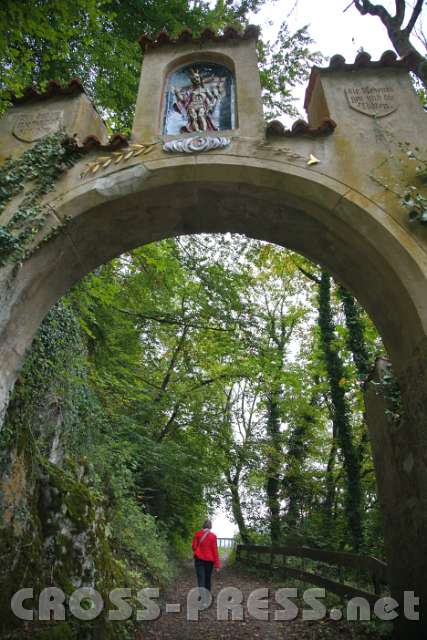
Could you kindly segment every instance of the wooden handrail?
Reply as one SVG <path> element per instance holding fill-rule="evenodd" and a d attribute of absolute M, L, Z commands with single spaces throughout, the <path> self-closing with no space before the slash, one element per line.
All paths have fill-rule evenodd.
<path fill-rule="evenodd" d="M 378 580 L 387 583 L 388 581 L 388 567 L 386 563 L 374 557 L 343 552 L 330 551 L 305 547 L 273 547 L 258 545 L 238 545 L 237 550 L 246 550 L 251 552 L 294 557 L 299 557 L 353 569 L 366 571 L 372 575 L 375 575 Z"/>
<path fill-rule="evenodd" d="M 237 560 L 242 561 L 242 551 L 257 555 L 270 555 L 270 563 L 257 562 L 254 564 L 263 568 L 272 569 L 272 561 L 274 556 L 293 557 L 302 558 L 346 568 L 350 568 L 368 573 L 374 586 L 374 593 L 369 592 L 344 583 L 340 578 L 340 583 L 304 570 L 285 566 L 279 568 L 289 576 L 294 577 L 299 580 L 311 583 L 320 586 L 341 596 L 350 597 L 361 596 L 373 604 L 380 595 L 380 584 L 388 583 L 388 565 L 375 557 L 342 552 L 330 551 L 305 547 L 272 547 L 260 545 L 238 545 L 237 547 Z"/>

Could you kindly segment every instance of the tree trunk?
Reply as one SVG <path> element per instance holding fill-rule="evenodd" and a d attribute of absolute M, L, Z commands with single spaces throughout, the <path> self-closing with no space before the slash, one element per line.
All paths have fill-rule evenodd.
<path fill-rule="evenodd" d="M 371 369 L 373 364 L 371 361 L 365 340 L 362 320 L 359 306 L 356 300 L 348 290 L 342 286 L 339 286 L 339 294 L 343 304 L 348 334 L 347 343 L 350 350 L 358 373 L 361 379 L 364 379 Z"/>
<path fill-rule="evenodd" d="M 283 480 L 283 485 L 288 502 L 288 508 L 286 518 L 288 527 L 295 528 L 298 524 L 304 508 L 304 463 L 307 457 L 308 442 L 310 437 L 309 429 L 313 422 L 313 417 L 309 409 L 305 409 L 300 415 L 296 416 L 297 423 L 294 428 L 290 436 L 289 440 L 287 453 L 288 469 Z"/>
<path fill-rule="evenodd" d="M 353 359 L 360 380 L 365 380 L 373 365 L 369 353 L 364 336 L 364 332 L 360 306 L 350 292 L 342 286 L 339 286 L 339 294 L 343 305 L 345 316 L 347 332 L 347 345 L 352 354 Z M 360 466 L 363 467 L 363 462 L 368 452 L 370 452 L 368 428 L 366 422 L 366 416 L 364 415 L 358 449 L 359 455 Z"/>
<path fill-rule="evenodd" d="M 345 503 L 346 513 L 354 550 L 360 549 L 363 541 L 361 507 L 361 490 L 360 463 L 357 450 L 354 444 L 343 382 L 344 376 L 343 365 L 335 343 L 335 331 L 331 303 L 331 277 L 323 270 L 319 287 L 319 326 L 323 351 L 329 382 L 334 410 L 333 420 L 335 425 L 338 443 L 343 455 L 347 483 Z"/>
<path fill-rule="evenodd" d="M 267 480 L 266 484 L 267 502 L 269 513 L 271 542 L 273 546 L 280 544 L 281 533 L 280 510 L 280 474 L 281 458 L 280 425 L 278 399 L 277 392 L 273 392 L 268 399 L 268 410 L 267 429 L 269 440 L 269 450 L 267 456 Z"/>
<path fill-rule="evenodd" d="M 250 544 L 250 537 L 246 525 L 242 509 L 238 484 L 238 480 L 230 478 L 229 476 L 228 481 L 232 502 L 232 510 L 233 516 L 238 527 L 240 536 L 243 544 Z"/>
<path fill-rule="evenodd" d="M 336 489 L 335 466 L 336 464 L 337 448 L 336 429 L 334 424 L 333 429 L 332 442 L 327 465 L 325 482 L 326 484 L 326 496 L 323 508 L 323 525 L 325 538 L 333 535 L 333 508 L 335 497 Z"/>
<path fill-rule="evenodd" d="M 369 0 L 354 0 L 353 4 L 362 15 L 368 14 L 379 17 L 386 29 L 391 42 L 396 51 L 401 57 L 405 57 L 410 70 L 419 78 L 427 89 L 427 62 L 425 56 L 420 53 L 411 42 L 411 34 L 422 12 L 424 0 L 416 0 L 412 8 L 412 13 L 405 27 L 403 28 L 407 4 L 404 0 L 396 0 L 396 13 L 393 17 L 386 8 L 386 7 L 380 4 L 373 3 Z"/>

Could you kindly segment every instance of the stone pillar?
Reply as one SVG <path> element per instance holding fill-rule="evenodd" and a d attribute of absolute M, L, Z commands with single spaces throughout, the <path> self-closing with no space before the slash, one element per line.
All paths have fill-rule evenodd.
<path fill-rule="evenodd" d="M 427 435 L 426 423 L 427 409 L 427 391 L 425 387 L 427 359 L 424 348 L 415 356 L 404 374 L 399 377 L 402 400 L 401 406 L 396 405 L 395 389 L 389 361 L 383 358 L 377 359 L 374 371 L 365 387 L 365 398 L 368 424 L 374 460 L 379 500 L 383 516 L 385 544 L 392 596 L 399 602 L 399 617 L 395 622 L 395 639 L 400 640 L 424 640 L 427 636 Z M 404 591 L 413 592 L 421 601 L 416 609 L 420 614 L 420 621 L 410 620 L 404 613 Z"/>

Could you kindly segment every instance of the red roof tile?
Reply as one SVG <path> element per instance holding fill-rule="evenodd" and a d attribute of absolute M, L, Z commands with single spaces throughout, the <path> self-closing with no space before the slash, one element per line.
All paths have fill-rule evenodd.
<path fill-rule="evenodd" d="M 372 61 L 369 53 L 363 51 L 358 53 L 353 63 L 346 63 L 345 59 L 342 55 L 338 54 L 331 57 L 328 67 L 320 67 L 314 66 L 312 69 L 308 86 L 306 92 L 304 106 L 307 109 L 311 99 L 317 77 L 322 73 L 338 71 L 357 71 L 363 69 L 400 68 L 409 70 L 411 67 L 411 62 L 409 57 L 398 59 L 396 52 L 389 50 L 384 52 L 379 61 Z"/>
<path fill-rule="evenodd" d="M 267 124 L 266 133 L 268 137 L 289 137 L 306 136 L 315 137 L 332 134 L 337 125 L 332 119 L 326 118 L 317 128 L 311 128 L 307 122 L 301 119 L 297 120 L 292 126 L 290 130 L 287 130 L 281 122 L 277 120 L 272 121 Z"/>
<path fill-rule="evenodd" d="M 181 44 L 185 43 L 200 44 L 207 41 L 218 42 L 225 42 L 229 40 L 236 39 L 246 40 L 251 39 L 257 39 L 259 35 L 259 27 L 250 24 L 242 33 L 233 27 L 229 26 L 224 29 L 223 34 L 218 34 L 213 30 L 209 28 L 204 29 L 199 37 L 193 37 L 191 30 L 187 28 L 182 31 L 176 38 L 172 37 L 164 30 L 158 33 L 156 37 L 152 38 L 145 33 L 140 39 L 139 43 L 144 50 L 157 48 L 166 44 Z"/>
<path fill-rule="evenodd" d="M 85 138 L 79 148 L 85 151 L 90 151 L 94 149 L 107 150 L 112 150 L 129 145 L 128 139 L 123 134 L 117 133 L 113 134 L 107 144 L 102 144 L 98 137 L 94 135 L 90 135 Z"/>
<path fill-rule="evenodd" d="M 32 101 L 42 101 L 59 96 L 70 96 L 85 92 L 84 88 L 80 80 L 76 78 L 71 80 L 66 86 L 62 86 L 57 82 L 53 80 L 49 81 L 47 87 L 43 92 L 40 92 L 33 86 L 26 87 L 24 91 L 24 95 L 19 97 L 15 96 L 12 96 L 11 100 L 13 104 L 18 105 Z"/>

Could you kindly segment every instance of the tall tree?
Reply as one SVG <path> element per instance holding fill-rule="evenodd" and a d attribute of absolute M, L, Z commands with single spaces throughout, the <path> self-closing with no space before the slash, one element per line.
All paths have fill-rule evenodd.
<path fill-rule="evenodd" d="M 246 379 L 238 382 L 226 392 L 223 414 L 224 418 L 222 423 L 221 436 L 218 440 L 223 449 L 224 461 L 224 473 L 231 502 L 231 509 L 233 517 L 238 527 L 241 539 L 244 544 L 250 543 L 250 533 L 247 525 L 242 502 L 242 494 L 245 490 L 244 484 L 247 480 L 247 475 L 256 463 L 258 458 L 257 451 L 257 394 L 249 391 L 251 383 Z"/>
<path fill-rule="evenodd" d="M 313 394 L 309 405 L 302 401 L 299 409 L 294 412 L 294 423 L 290 427 L 290 433 L 287 441 L 286 462 L 286 468 L 283 479 L 284 496 L 288 503 L 286 517 L 286 526 L 293 531 L 301 522 L 304 511 L 307 507 L 308 498 L 307 493 L 307 462 L 309 458 L 311 445 L 313 437 L 312 431 L 317 417 L 313 411 L 316 400 Z"/>
<path fill-rule="evenodd" d="M 324 269 L 321 275 L 319 287 L 319 327 L 325 362 L 329 380 L 333 410 L 333 417 L 336 428 L 336 437 L 344 458 L 344 464 L 347 480 L 345 507 L 352 539 L 353 548 L 357 550 L 361 547 L 363 540 L 362 517 L 362 498 L 360 472 L 360 462 L 357 449 L 354 442 L 348 407 L 345 395 L 345 379 L 343 367 L 336 343 L 334 324 L 331 302 L 331 277 Z"/>
<path fill-rule="evenodd" d="M 355 364 L 360 379 L 363 380 L 368 374 L 372 368 L 373 364 L 364 335 L 364 330 L 361 307 L 349 291 L 344 287 L 341 284 L 338 289 L 344 310 L 347 330 L 347 343 Z"/>

